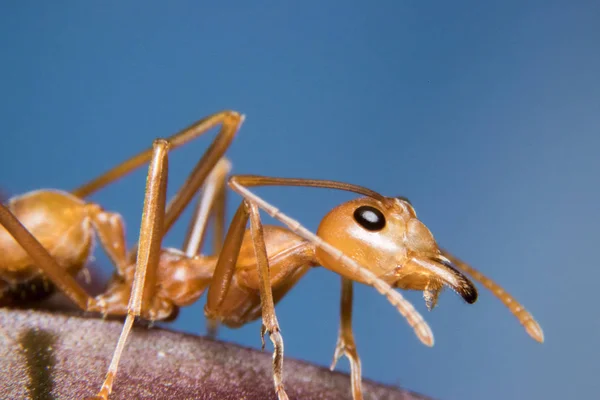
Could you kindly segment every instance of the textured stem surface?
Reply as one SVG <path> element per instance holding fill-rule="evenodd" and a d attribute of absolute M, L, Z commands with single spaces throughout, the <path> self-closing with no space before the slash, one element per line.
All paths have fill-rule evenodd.
<path fill-rule="evenodd" d="M 46 311 L 0 309 L 0 397 L 10 399 L 78 399 L 95 394 L 100 387 L 122 326 L 121 322 Z M 125 350 L 111 399 L 234 399 L 261 400 L 276 399 L 272 383 L 271 354 L 231 344 L 157 328 L 135 327 Z M 330 371 L 326 368 L 287 358 L 283 376 L 290 399 L 312 400 L 351 399 L 349 375 Z M 378 384 L 364 380 L 365 399 L 411 400 L 427 398 L 398 388 Z"/>

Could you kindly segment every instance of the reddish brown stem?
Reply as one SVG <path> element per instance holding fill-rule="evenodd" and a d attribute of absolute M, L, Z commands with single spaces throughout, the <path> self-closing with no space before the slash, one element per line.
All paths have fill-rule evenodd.
<path fill-rule="evenodd" d="M 136 327 L 122 359 L 119 376 L 111 399 L 224 399 L 276 399 L 272 381 L 271 354 L 201 337 L 172 332 L 164 329 Z M 3 398 L 76 399 L 95 393 L 104 376 L 107 364 L 122 326 L 121 322 L 37 311 L 0 309 L 0 367 L 3 372 L 0 376 L 0 386 Z M 325 367 L 315 366 L 286 357 L 286 389 L 291 399 L 351 399 L 349 375 L 330 371 Z M 410 400 L 427 399 L 422 396 L 400 389 L 363 380 L 363 388 L 366 399 Z"/>

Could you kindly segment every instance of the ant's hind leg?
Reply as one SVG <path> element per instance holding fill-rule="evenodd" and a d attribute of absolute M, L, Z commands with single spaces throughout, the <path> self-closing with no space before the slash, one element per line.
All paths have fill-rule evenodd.
<path fill-rule="evenodd" d="M 223 156 L 244 120 L 244 116 L 234 112 L 227 112 L 219 116 L 218 121 L 222 122 L 222 127 L 216 137 L 189 174 L 185 181 L 167 203 L 165 211 L 163 235 L 167 235 L 174 224 L 179 218 L 185 209 L 206 182 L 211 173 L 217 168 L 217 173 L 221 170 L 227 169 L 226 165 L 228 162 Z M 181 145 L 183 140 L 177 137 L 186 132 L 185 130 L 167 140 L 171 147 Z M 133 246 L 131 254 L 137 246 Z"/>
<path fill-rule="evenodd" d="M 353 400 L 363 400 L 362 389 L 361 365 L 354 339 L 351 322 L 352 318 L 352 304 L 353 288 L 352 281 L 346 278 L 342 277 L 341 314 L 341 322 L 334 357 L 330 368 L 332 371 L 343 354 L 349 359 L 351 370 L 351 378 L 352 394 Z"/>
<path fill-rule="evenodd" d="M 222 125 L 220 130 L 203 159 L 207 159 L 202 163 L 205 169 L 204 173 L 207 175 L 229 146 L 244 119 L 244 116 L 234 111 L 222 111 L 204 118 L 166 139 L 170 145 L 170 149 L 173 150 L 186 144 L 201 136 L 213 128 L 220 124 Z M 82 198 L 87 197 L 109 184 L 116 181 L 140 167 L 152 159 L 153 148 L 151 147 L 126 160 L 98 177 L 84 184 L 72 191 L 75 196 Z"/>
<path fill-rule="evenodd" d="M 112 386 L 117 373 L 119 362 L 135 318 L 152 302 L 156 288 L 157 269 L 160 255 L 163 232 L 168 168 L 168 142 L 161 140 L 155 140 L 153 150 L 153 156 L 149 167 L 138 249 L 135 275 L 129 303 L 127 310 L 127 316 L 104 382 L 99 393 L 91 399 L 107 400 L 112 390 Z"/>

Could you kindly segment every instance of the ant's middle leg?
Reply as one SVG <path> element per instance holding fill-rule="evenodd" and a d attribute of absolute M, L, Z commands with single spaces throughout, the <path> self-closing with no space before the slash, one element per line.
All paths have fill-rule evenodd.
<path fill-rule="evenodd" d="M 284 247 L 288 250 L 283 251 L 273 248 L 269 259 L 265 243 L 265 232 L 262 226 L 257 206 L 244 200 L 239 207 L 229 227 L 208 291 L 205 313 L 207 318 L 222 321 L 231 326 L 239 326 L 253 317 L 259 299 L 262 313 L 261 339 L 264 345 L 264 334 L 268 333 L 274 346 L 273 363 L 273 379 L 276 392 L 280 400 L 288 398 L 282 383 L 283 353 L 284 349 L 274 306 L 273 286 L 281 286 L 275 289 L 280 299 L 313 264 L 313 250 L 309 244 L 290 232 L 281 228 L 270 227 L 275 235 L 289 234 L 289 240 Z M 249 218 L 251 227 L 250 232 L 254 263 L 247 263 L 249 241 L 245 240 L 245 228 Z M 248 296 L 248 289 L 259 292 L 260 299 Z M 252 287 L 238 288 L 242 279 Z M 244 269 L 234 281 L 237 267 Z M 240 257 L 240 249 L 244 249 L 244 258 Z"/>
<path fill-rule="evenodd" d="M 131 296 L 127 310 L 127 316 L 115 351 L 104 382 L 100 391 L 94 398 L 106 400 L 112 391 L 112 386 L 118 369 L 118 365 L 130 331 L 136 316 L 140 316 L 141 312 L 150 305 L 156 285 L 156 278 L 163 234 L 168 168 L 168 142 L 161 140 L 155 140 L 153 148 L 153 157 L 149 167 L 138 249 L 135 276 Z"/>
<path fill-rule="evenodd" d="M 330 369 L 333 370 L 341 356 L 344 355 L 349 359 L 351 370 L 351 383 L 353 400 L 363 400 L 362 390 L 361 365 L 354 339 L 352 328 L 352 308 L 353 282 L 346 278 L 342 277 L 341 312 L 341 316 L 339 333 L 333 360 Z"/>

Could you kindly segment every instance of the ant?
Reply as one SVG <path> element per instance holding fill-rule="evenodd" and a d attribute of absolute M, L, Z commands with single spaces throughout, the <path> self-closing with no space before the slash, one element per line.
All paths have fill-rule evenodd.
<path fill-rule="evenodd" d="M 193 303 L 208 289 L 205 313 L 208 318 L 234 328 L 262 317 L 261 338 L 264 347 L 264 334 L 268 333 L 274 346 L 273 375 L 275 390 L 280 400 L 288 398 L 283 386 L 283 342 L 275 312 L 275 304 L 313 267 L 320 265 L 342 275 L 341 322 L 332 369 L 342 354 L 350 359 L 353 399 L 362 399 L 360 362 L 354 341 L 351 325 L 353 281 L 372 286 L 387 298 L 407 320 L 420 340 L 428 346 L 433 346 L 433 335 L 428 325 L 410 303 L 394 288 L 423 291 L 428 308 L 433 308 L 443 287 L 447 286 L 455 291 L 469 304 L 477 300 L 477 290 L 466 274 L 470 274 L 502 300 L 536 340 L 543 341 L 542 331 L 531 315 L 495 283 L 438 247 L 430 231 L 417 217 L 412 205 L 404 198 L 383 196 L 365 187 L 334 181 L 237 175 L 229 177 L 228 185 L 243 197 L 218 252 L 211 256 L 196 254 L 208 219 L 199 216 L 223 210 L 224 186 L 227 167 L 221 168 L 226 161 L 223 157 L 215 165 L 217 191 L 205 191 L 201 196 L 195 219 L 186 239 L 186 252 L 161 248 L 162 239 L 169 226 L 170 208 L 166 204 L 169 140 L 158 139 L 154 143 L 148 173 L 141 227 L 137 252 L 131 252 L 128 265 L 117 273 L 105 294 L 98 297 L 106 314 L 127 316 L 104 383 L 95 399 L 107 399 L 111 392 L 121 355 L 136 315 L 151 320 L 168 319 L 182 306 Z M 344 203 L 327 213 L 315 235 L 250 191 L 249 187 L 274 185 L 316 187 L 350 191 L 366 197 Z M 262 225 L 258 209 L 262 209 L 289 227 Z M 11 231 L 13 235 L 34 238 L 21 225 L 15 225 Z M 40 244 L 39 254 L 49 265 L 54 261 Z M 202 158 L 216 159 L 213 145 Z M 250 230 L 245 229 L 250 220 Z"/>
<path fill-rule="evenodd" d="M 283 386 L 283 342 L 274 307 L 312 267 L 323 266 L 342 276 L 341 321 L 332 369 L 342 354 L 350 359 L 352 393 L 355 400 L 362 399 L 360 362 L 354 341 L 351 325 L 353 281 L 373 286 L 393 304 L 407 320 L 420 340 L 428 346 L 433 346 L 433 334 L 419 313 L 394 288 L 423 291 L 428 308 L 433 309 L 444 286 L 450 287 L 471 305 L 477 298 L 477 290 L 469 279 L 468 274 L 488 288 L 505 303 L 535 340 L 543 342 L 542 330 L 530 314 L 495 283 L 439 247 L 427 227 L 417 219 L 415 210 L 407 199 L 399 197 L 387 197 L 364 187 L 336 181 L 237 175 L 229 177 L 228 185 L 243 198 L 229 227 L 220 252 L 216 256 L 195 256 L 197 274 L 204 272 L 203 278 L 190 282 L 173 268 L 169 272 L 160 249 L 162 236 L 161 232 L 167 176 L 168 155 L 168 141 L 156 140 L 154 160 L 149 169 L 137 264 L 121 290 L 130 292 L 127 317 L 104 383 L 96 399 L 106 399 L 110 393 L 122 352 L 136 316 L 144 316 L 159 302 L 171 302 L 163 288 L 172 286 L 175 279 L 188 300 L 197 299 L 208 289 L 205 316 L 234 328 L 262 317 L 261 338 L 264 348 L 264 334 L 268 333 L 274 346 L 273 375 L 275 390 L 280 400 L 288 398 Z M 249 190 L 257 186 L 301 186 L 344 190 L 367 196 L 341 204 L 324 217 L 315 235 Z M 260 208 L 288 227 L 261 225 Z M 246 229 L 249 220 L 251 229 Z"/>

